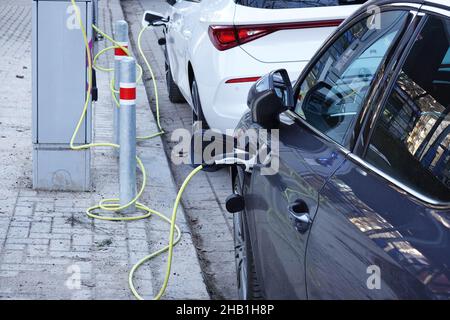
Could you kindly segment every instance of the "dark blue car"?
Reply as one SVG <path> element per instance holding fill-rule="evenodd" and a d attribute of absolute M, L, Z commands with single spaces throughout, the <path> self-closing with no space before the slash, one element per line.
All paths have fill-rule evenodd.
<path fill-rule="evenodd" d="M 283 70 L 273 72 L 256 83 L 249 95 L 249 112 L 242 119 L 236 131 L 238 137 L 251 128 L 279 129 L 279 152 L 270 156 L 277 157 L 278 169 L 272 174 L 260 173 L 266 164 L 256 164 L 250 174 L 237 167 L 232 169 L 235 193 L 244 197 L 245 210 L 234 214 L 236 257 L 240 298 L 250 299 L 448 299 L 450 295 L 450 10 L 449 0 L 405 0 L 401 1 L 370 1 L 339 27 L 310 62 L 293 86 Z"/>

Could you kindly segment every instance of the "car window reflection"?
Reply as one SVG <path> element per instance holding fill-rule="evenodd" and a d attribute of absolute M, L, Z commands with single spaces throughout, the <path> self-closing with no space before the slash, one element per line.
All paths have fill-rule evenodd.
<path fill-rule="evenodd" d="M 351 130 L 355 120 L 360 110 L 377 71 L 396 36 L 403 26 L 406 20 L 407 14 L 402 11 L 390 11 L 381 13 L 381 26 L 371 26 L 372 16 L 357 23 L 343 34 L 323 55 L 310 72 L 301 86 L 295 111 L 309 123 L 337 142 L 343 145 Z"/>

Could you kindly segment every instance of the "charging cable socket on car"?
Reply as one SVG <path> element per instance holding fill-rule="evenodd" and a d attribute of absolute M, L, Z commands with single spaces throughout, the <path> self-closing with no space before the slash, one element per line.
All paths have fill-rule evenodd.
<path fill-rule="evenodd" d="M 250 153 L 239 148 L 236 138 L 210 130 L 203 130 L 195 130 L 191 138 L 191 148 L 190 152 L 191 164 L 195 167 L 202 165 L 204 171 L 216 171 L 223 168 L 236 166 L 242 168 L 246 173 L 251 173 L 257 162 L 258 154 L 250 155 Z M 232 213 L 236 213 L 244 210 L 245 204 L 244 197 L 233 190 L 232 194 L 228 196 L 225 202 L 225 206 L 228 212 Z M 214 143 L 217 150 L 222 150 L 222 152 L 217 152 L 210 146 Z M 205 152 L 208 148 L 213 152 Z M 221 153 L 226 150 L 230 152 Z"/>
<path fill-rule="evenodd" d="M 154 26 L 165 26 L 169 21 L 169 17 L 165 17 L 161 14 L 157 12 L 148 10 L 144 13 L 142 21 L 142 27 L 147 28 L 145 27 Z"/>
<path fill-rule="evenodd" d="M 257 155 L 254 156 L 248 160 L 240 159 L 237 153 L 241 152 L 245 154 L 247 152 L 237 149 L 236 150 L 236 154 L 229 156 L 225 155 L 225 157 L 221 159 L 215 161 L 214 165 L 221 166 L 232 166 L 234 165 L 242 167 L 246 172 L 252 172 L 253 167 L 256 163 Z M 235 213 L 243 211 L 245 207 L 245 200 L 243 196 L 236 193 L 233 189 L 233 193 L 226 198 L 225 203 L 226 210 L 230 213 Z"/>
<path fill-rule="evenodd" d="M 240 166 L 247 172 L 251 173 L 253 167 L 256 163 L 257 155 L 255 155 L 251 158 L 247 160 L 243 159 L 248 153 L 244 151 L 239 149 L 235 149 L 233 154 L 229 155 L 228 154 L 222 155 L 222 158 L 214 161 L 214 165 L 221 166 L 221 167 L 226 166 L 231 166 L 233 165 Z M 238 155 L 242 154 L 243 156 L 241 157 Z"/>
<path fill-rule="evenodd" d="M 251 172 L 253 167 L 257 161 L 257 154 L 250 156 L 250 153 L 242 149 L 238 148 L 237 140 L 233 137 L 221 133 L 213 130 L 203 130 L 195 130 L 191 138 L 190 153 L 191 165 L 195 167 L 202 165 L 204 171 L 216 171 L 227 166 L 240 166 L 247 172 Z"/>

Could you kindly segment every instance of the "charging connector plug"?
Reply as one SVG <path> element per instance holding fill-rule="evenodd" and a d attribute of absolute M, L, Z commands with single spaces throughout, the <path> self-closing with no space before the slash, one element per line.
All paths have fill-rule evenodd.
<path fill-rule="evenodd" d="M 257 159 L 256 155 L 249 160 L 245 160 L 234 156 L 235 157 L 226 157 L 222 159 L 218 160 L 215 161 L 215 165 L 223 166 L 232 165 L 242 166 L 245 171 L 247 172 L 251 172 L 253 168 L 256 163 L 256 159 Z"/>

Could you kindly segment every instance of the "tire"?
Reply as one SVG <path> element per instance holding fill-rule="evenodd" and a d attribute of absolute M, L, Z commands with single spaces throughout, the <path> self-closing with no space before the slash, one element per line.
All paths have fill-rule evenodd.
<path fill-rule="evenodd" d="M 261 288 L 259 284 L 253 259 L 253 254 L 248 229 L 247 222 L 245 218 L 245 212 L 234 213 L 233 220 L 234 234 L 235 256 L 237 279 L 238 298 L 242 300 L 264 300 Z M 240 194 L 241 192 L 239 185 L 239 177 L 236 177 L 234 188 L 235 192 Z"/>
<path fill-rule="evenodd" d="M 167 62 L 165 65 L 166 77 L 166 83 L 169 99 L 172 103 L 185 103 L 186 101 L 183 96 L 178 87 L 174 81 L 171 72 L 170 66 Z"/>
<path fill-rule="evenodd" d="M 195 77 L 194 78 L 191 85 L 191 92 L 193 107 L 193 114 L 192 121 L 193 127 L 197 125 L 196 122 L 201 122 L 202 128 L 205 129 L 209 129 L 209 126 L 204 116 L 203 112 L 197 84 Z"/>

